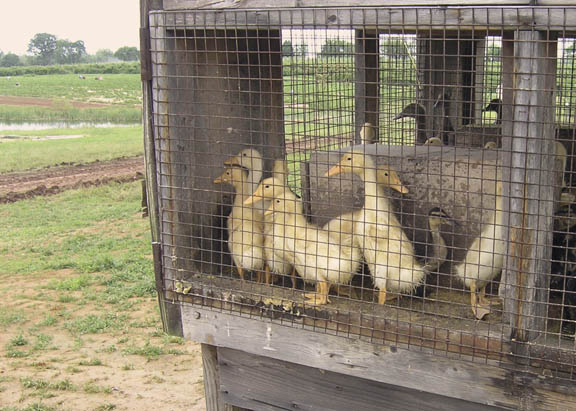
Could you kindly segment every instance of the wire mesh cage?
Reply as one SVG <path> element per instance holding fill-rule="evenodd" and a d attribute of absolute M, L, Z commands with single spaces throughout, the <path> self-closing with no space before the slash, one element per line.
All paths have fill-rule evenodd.
<path fill-rule="evenodd" d="M 363 339 L 475 362 L 496 363 L 510 360 L 552 370 L 568 380 L 576 376 L 576 317 L 574 151 L 575 109 L 574 83 L 576 8 L 465 8 L 457 16 L 444 9 L 414 8 L 334 8 L 266 10 L 203 10 L 150 13 L 153 82 L 153 112 L 158 215 L 162 277 L 159 288 L 174 301 L 317 332 Z"/>

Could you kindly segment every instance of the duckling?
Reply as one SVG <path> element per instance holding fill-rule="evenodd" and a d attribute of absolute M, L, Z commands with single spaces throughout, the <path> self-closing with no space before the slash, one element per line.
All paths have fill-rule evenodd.
<path fill-rule="evenodd" d="M 353 213 L 354 219 L 354 233 L 357 237 L 374 281 L 375 286 L 379 289 L 378 304 L 385 304 L 388 290 L 397 293 L 410 293 L 423 282 L 426 272 L 423 266 L 415 259 L 413 245 L 406 235 L 394 213 L 392 205 L 377 182 L 375 162 L 371 157 L 358 150 L 354 150 L 343 155 L 339 163 L 326 172 L 326 176 L 332 176 L 347 172 L 356 174 L 363 180 L 365 187 L 365 198 L 363 208 Z M 391 179 L 391 170 L 383 174 Z"/>
<path fill-rule="evenodd" d="M 497 149 L 498 147 L 497 143 L 493 141 L 489 141 L 484 145 L 484 149 Z"/>
<path fill-rule="evenodd" d="M 264 252 L 263 245 L 264 243 L 262 215 L 251 206 L 246 206 L 242 203 L 250 196 L 250 187 L 248 181 L 248 173 L 244 169 L 237 167 L 227 167 L 221 176 L 214 180 L 214 184 L 229 184 L 233 186 L 236 193 L 231 213 L 228 218 L 227 223 L 229 236 L 228 243 L 232 258 L 237 268 L 240 278 L 244 280 L 244 269 L 258 272 L 258 281 L 261 281 L 261 271 L 264 267 Z"/>
<path fill-rule="evenodd" d="M 484 316 L 490 312 L 490 303 L 485 296 L 485 287 L 492 280 L 502 271 L 504 262 L 504 256 L 506 244 L 503 240 L 501 182 L 496 182 L 496 191 L 495 208 L 488 223 L 483 228 L 480 235 L 473 242 L 468 250 L 462 263 L 455 267 L 455 273 L 466 286 L 470 289 L 471 307 L 477 319 L 482 320 Z"/>
<path fill-rule="evenodd" d="M 283 226 L 274 225 L 272 215 L 264 215 L 264 247 L 266 263 L 266 282 L 271 283 L 271 272 L 284 277 L 291 275 L 293 288 L 296 288 L 296 276 L 295 269 L 293 265 L 294 258 L 292 254 L 287 254 L 283 239 Z M 288 189 L 287 180 L 287 168 L 284 160 L 277 160 L 274 165 L 273 177 L 264 179 L 251 196 L 245 200 L 244 205 L 251 205 L 263 201 L 269 206 L 271 200 Z"/>
<path fill-rule="evenodd" d="M 502 100 L 499 98 L 493 98 L 482 110 L 482 112 L 496 112 L 497 116 L 497 118 L 495 122 L 495 124 L 501 124 L 502 120 Z"/>
<path fill-rule="evenodd" d="M 323 305 L 330 302 L 328 295 L 331 286 L 336 286 L 348 284 L 360 265 L 360 252 L 358 248 L 345 245 L 340 243 L 326 231 L 309 223 L 303 215 L 302 204 L 293 192 L 288 190 L 275 197 L 265 215 L 272 215 L 275 225 L 283 226 L 283 234 L 284 246 L 294 257 L 294 263 L 298 272 L 306 282 L 315 282 L 316 292 L 305 294 L 305 298 L 314 305 Z"/>
<path fill-rule="evenodd" d="M 432 239 L 431 243 L 433 247 L 432 255 L 426 261 L 425 269 L 429 272 L 437 272 L 442 264 L 445 262 L 448 254 L 448 248 L 441 233 L 441 225 L 446 224 L 455 225 L 455 222 L 445 211 L 438 207 L 433 207 L 428 214 L 428 222 Z"/>
<path fill-rule="evenodd" d="M 239 166 L 248 170 L 248 174 L 247 183 L 249 187 L 247 194 L 252 194 L 256 189 L 262 179 L 263 171 L 263 161 L 262 156 L 259 151 L 253 148 L 241 150 L 236 156 L 229 157 L 224 163 L 225 166 Z"/>
<path fill-rule="evenodd" d="M 362 127 L 359 135 L 361 144 L 373 144 L 378 142 L 378 140 L 374 126 L 370 123 L 366 122 Z"/>
<path fill-rule="evenodd" d="M 416 140 L 415 144 L 420 145 L 424 144 L 428 138 L 426 131 L 426 111 L 424 107 L 420 104 L 416 103 L 410 103 L 402 109 L 402 111 L 393 117 L 393 120 L 397 120 L 405 118 L 414 118 L 416 122 Z"/>
<path fill-rule="evenodd" d="M 430 137 L 432 138 L 428 138 L 424 143 L 424 145 L 433 146 L 442 146 L 444 145 L 441 139 L 437 137 Z"/>

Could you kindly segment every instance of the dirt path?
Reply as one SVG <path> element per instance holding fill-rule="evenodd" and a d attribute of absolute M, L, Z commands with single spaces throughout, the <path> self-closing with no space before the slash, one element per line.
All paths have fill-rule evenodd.
<path fill-rule="evenodd" d="M 55 100 L 32 97 L 8 96 L 0 96 L 0 105 L 25 106 L 34 106 L 51 107 L 55 102 Z M 71 105 L 75 108 L 103 107 L 107 107 L 111 104 L 97 103 L 92 103 L 73 101 L 67 101 L 66 103 Z"/>
<path fill-rule="evenodd" d="M 0 203 L 7 203 L 42 195 L 52 195 L 70 189 L 116 182 L 127 182 L 142 178 L 144 171 L 144 164 L 143 157 L 124 158 L 77 165 L 64 165 L 23 172 L 0 174 Z"/>

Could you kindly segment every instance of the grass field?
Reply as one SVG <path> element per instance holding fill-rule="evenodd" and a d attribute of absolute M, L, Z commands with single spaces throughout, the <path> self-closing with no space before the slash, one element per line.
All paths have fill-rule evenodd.
<path fill-rule="evenodd" d="M 4 296 L 0 316 L 0 410 L 64 410 L 79 409 L 100 410 L 145 408 L 155 390 L 160 398 L 170 391 L 170 400 L 181 405 L 172 409 L 202 409 L 202 404 L 195 405 L 195 398 L 201 398 L 201 371 L 196 346 L 179 338 L 167 336 L 162 331 L 155 293 L 148 220 L 140 217 L 140 183 L 132 183 L 69 191 L 52 197 L 38 198 L 0 206 L 0 224 L 3 228 L 0 245 L 3 262 L 0 266 L 0 290 Z"/>
<path fill-rule="evenodd" d="M 0 172 L 17 171 L 35 168 L 40 168 L 65 163 L 86 163 L 98 160 L 103 161 L 115 158 L 139 155 L 143 153 L 143 142 L 141 125 L 132 127 L 100 128 L 43 130 L 39 131 L 14 131 L 4 132 L 0 131 L 0 135 L 21 136 L 36 138 L 47 138 L 47 136 L 83 136 L 79 138 L 50 139 L 42 140 L 20 138 L 16 139 L 0 139 Z"/>
<path fill-rule="evenodd" d="M 139 74 L 107 74 L 87 76 L 85 80 L 81 80 L 77 74 L 60 74 L 54 75 L 5 77 L 0 79 L 0 95 L 9 96 L 35 97 L 62 100 L 72 100 L 86 102 L 128 105 L 141 105 L 141 80 Z M 102 82 L 94 79 L 99 76 L 103 76 Z"/>

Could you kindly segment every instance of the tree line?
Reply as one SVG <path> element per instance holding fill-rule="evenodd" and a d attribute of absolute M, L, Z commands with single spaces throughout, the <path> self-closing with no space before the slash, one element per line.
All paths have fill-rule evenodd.
<path fill-rule="evenodd" d="M 87 53 L 85 44 L 83 40 L 72 41 L 65 39 L 60 39 L 55 35 L 48 33 L 38 33 L 29 41 L 27 50 L 29 55 L 20 56 L 13 53 L 4 53 L 0 50 L 0 67 L 10 67 L 26 65 L 39 65 L 43 66 L 54 65 L 88 63 L 108 63 L 118 61 L 135 61 L 139 60 L 139 50 L 135 47 L 124 46 L 114 51 L 107 49 L 98 50 L 95 54 L 91 55 Z"/>

